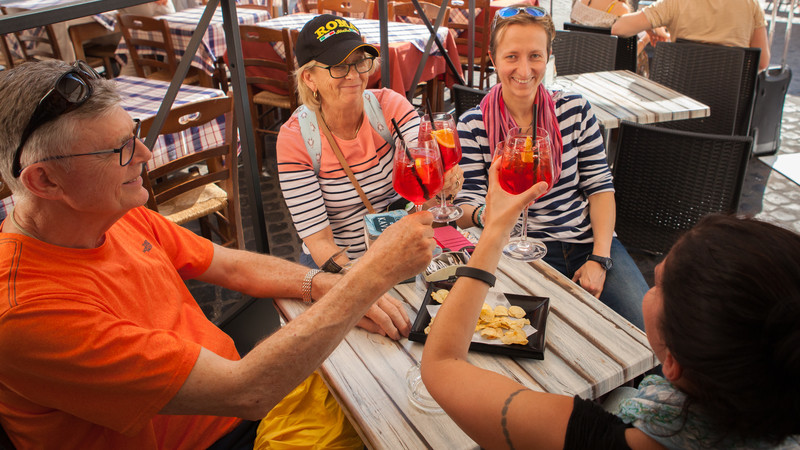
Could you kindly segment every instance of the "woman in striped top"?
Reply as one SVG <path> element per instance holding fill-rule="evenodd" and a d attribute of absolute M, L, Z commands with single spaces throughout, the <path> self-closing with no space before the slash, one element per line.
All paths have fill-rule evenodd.
<path fill-rule="evenodd" d="M 607 164 L 603 140 L 590 105 L 579 95 L 551 94 L 541 85 L 555 32 L 551 18 L 542 10 L 524 5 L 498 10 L 491 35 L 490 52 L 500 83 L 489 92 L 480 105 L 464 113 L 459 120 L 458 128 L 463 154 L 461 164 L 465 177 L 464 186 L 456 200 L 465 211 L 459 222 L 460 227 L 482 226 L 483 206 L 487 188 L 488 171 L 495 145 L 504 139 L 506 131 L 517 124 L 531 124 L 533 120 L 533 104 L 537 104 L 537 125 L 549 131 L 559 174 L 552 190 L 532 204 L 528 211 L 528 235 L 544 241 L 548 250 L 543 260 L 572 279 L 635 325 L 642 329 L 641 301 L 648 287 L 642 275 L 622 245 L 614 237 L 615 207 L 612 177 Z"/>
<path fill-rule="evenodd" d="M 417 112 L 403 95 L 388 89 L 365 90 L 369 77 L 377 69 L 373 62 L 379 51 L 373 46 L 364 42 L 357 28 L 345 19 L 324 13 L 308 22 L 298 36 L 295 51 L 299 67 L 296 73 L 298 92 L 303 105 L 281 128 L 277 143 L 279 177 L 282 191 L 297 231 L 305 244 L 301 262 L 311 267 L 323 266 L 329 259 L 342 267 L 351 259 L 360 257 L 366 251 L 363 220 L 368 210 L 320 128 L 326 125 L 374 211 L 384 211 L 396 201 L 402 200 L 392 187 L 392 174 L 395 134 L 390 120 L 395 119 L 406 141 L 416 141 L 420 119 Z M 385 294 L 370 310 L 359 325 L 366 329 L 398 339 L 409 334 L 410 322 L 400 302 Z M 454 168 L 446 175 L 445 192 L 455 194 L 463 176 L 460 169 Z M 320 153 L 313 158 L 306 144 L 316 139 Z M 374 110 L 380 110 L 383 117 L 373 126 Z M 312 114 L 317 118 L 313 129 L 306 120 Z M 314 135 L 306 139 L 302 130 L 305 125 Z"/>

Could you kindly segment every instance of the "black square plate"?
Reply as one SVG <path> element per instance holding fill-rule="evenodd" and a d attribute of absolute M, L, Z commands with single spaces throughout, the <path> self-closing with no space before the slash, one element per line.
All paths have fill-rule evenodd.
<path fill-rule="evenodd" d="M 547 318 L 549 311 L 549 298 L 515 294 L 503 293 L 510 304 L 518 306 L 524 309 L 531 324 L 537 331 L 528 337 L 528 344 L 494 345 L 477 342 L 470 343 L 470 350 L 522 358 L 544 359 L 545 335 Z M 410 340 L 424 343 L 428 336 L 423 332 L 430 322 L 430 315 L 427 309 L 428 304 L 436 304 L 431 296 L 432 292 L 441 288 L 449 289 L 451 284 L 430 283 L 409 335 Z"/>

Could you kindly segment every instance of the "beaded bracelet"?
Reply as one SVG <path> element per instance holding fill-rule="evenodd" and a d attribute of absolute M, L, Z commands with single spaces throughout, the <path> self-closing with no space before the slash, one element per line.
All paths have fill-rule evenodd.
<path fill-rule="evenodd" d="M 474 225 L 480 227 L 478 228 L 483 228 L 483 224 L 480 217 L 482 213 L 482 211 L 485 206 L 486 205 L 482 205 L 480 206 L 475 208 L 472 213 L 471 218 L 472 221 Z"/>

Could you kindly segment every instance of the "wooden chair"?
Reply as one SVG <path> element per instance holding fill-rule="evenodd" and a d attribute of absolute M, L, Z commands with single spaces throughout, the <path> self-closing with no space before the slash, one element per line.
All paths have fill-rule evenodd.
<path fill-rule="evenodd" d="M 375 2 L 371 0 L 317 0 L 317 14 L 328 13 L 333 13 L 345 17 L 354 17 L 372 19 Z"/>
<path fill-rule="evenodd" d="M 176 55 L 167 21 L 145 16 L 120 14 L 117 19 L 130 56 L 131 61 L 139 77 L 165 81 L 171 81 L 177 69 L 179 61 Z M 211 77 L 203 71 L 191 65 L 183 84 L 201 84 L 208 87 L 212 87 Z M 143 37 L 135 37 L 132 32 L 160 36 L 161 40 L 151 39 Z M 158 55 L 151 54 L 153 50 L 160 51 Z M 148 53 L 142 53 L 146 48 Z"/>
<path fill-rule="evenodd" d="M 298 107 L 298 99 L 296 94 L 294 43 L 299 32 L 286 28 L 279 30 L 250 25 L 239 26 L 243 52 L 243 63 L 245 68 L 248 97 L 250 102 L 251 120 L 256 133 L 256 146 L 259 168 L 263 160 L 264 150 L 264 134 L 278 134 L 273 128 L 282 121 L 284 113 L 286 117 Z M 281 58 L 273 47 L 277 45 L 283 45 L 286 57 Z"/>
<path fill-rule="evenodd" d="M 418 86 L 414 96 L 422 95 L 421 105 L 425 105 L 429 98 L 434 111 L 441 111 L 443 107 L 444 82 L 437 77 L 435 77 L 428 82 L 422 83 Z M 406 23 L 423 24 L 423 22 L 413 3 L 406 1 L 390 1 L 388 4 L 388 17 L 390 21 Z M 440 10 L 440 6 L 435 4 L 422 1 L 418 1 L 426 17 L 432 25 L 438 16 Z M 450 8 L 446 7 L 442 24 L 446 26 L 449 20 Z"/>
<path fill-rule="evenodd" d="M 88 23 L 73 25 L 68 28 L 68 32 L 74 49 L 76 60 L 83 60 L 93 67 L 103 66 L 106 78 L 110 79 L 114 78 L 114 64 L 117 45 L 121 37 L 121 33 L 109 30 L 99 23 L 94 21 Z M 94 39 L 101 38 L 114 35 L 117 39 L 109 38 L 107 43 L 90 42 Z"/>
<path fill-rule="evenodd" d="M 61 53 L 56 36 L 55 32 L 52 25 L 45 25 L 45 26 L 13 33 L 19 44 L 18 48 L 24 61 L 38 61 L 48 59 L 62 59 Z M 3 15 L 7 14 L 6 8 L 0 5 L 0 11 Z"/>
<path fill-rule="evenodd" d="M 619 131 L 619 137 L 613 171 L 616 203 L 616 231 L 620 240 L 627 248 L 653 254 L 665 254 L 682 233 L 690 229 L 705 215 L 716 212 L 736 213 L 738 207 L 753 141 L 751 137 L 702 134 L 622 121 Z"/>
<path fill-rule="evenodd" d="M 461 23 L 461 17 L 469 17 L 468 1 L 457 3 L 450 2 L 451 11 L 446 25 L 454 35 L 462 67 L 468 67 L 470 41 L 474 49 L 474 63 L 479 74 L 479 81 L 477 87 L 481 89 L 488 89 L 491 72 L 491 62 L 488 56 L 491 25 L 490 0 L 475 0 L 476 15 L 482 17 L 481 22 L 476 22 L 472 28 L 469 23 Z M 432 3 L 441 6 L 442 0 L 428 0 Z M 479 9 L 483 14 L 478 13 Z"/>
<path fill-rule="evenodd" d="M 196 219 L 200 221 L 201 235 L 212 240 L 212 233 L 221 239 L 221 245 L 228 247 L 244 248 L 239 197 L 236 128 L 233 118 L 233 99 L 229 97 L 219 97 L 179 106 L 171 110 L 161 131 L 162 134 L 180 133 L 193 127 L 198 127 L 225 115 L 225 141 L 223 145 L 187 155 L 144 173 L 144 184 L 150 193 L 148 207 L 163 214 L 166 218 L 180 225 Z M 147 134 L 155 118 L 151 118 L 142 122 L 142 134 Z M 209 220 L 212 215 L 216 218 L 216 224 Z"/>
<path fill-rule="evenodd" d="M 562 31 L 558 30 L 553 43 L 553 54 L 555 58 L 555 64 L 558 76 L 582 73 L 614 70 L 616 64 L 617 40 L 616 36 L 574 31 Z"/>
<path fill-rule="evenodd" d="M 662 42 L 656 45 L 655 56 L 651 65 L 651 79 L 708 105 L 712 109 L 709 117 L 676 121 L 662 124 L 664 127 L 704 133 L 735 135 L 741 136 L 749 134 L 754 100 L 760 49 L 752 48 L 731 47 L 685 41 L 677 42 Z"/>
<path fill-rule="evenodd" d="M 298 0 L 296 6 L 296 11 L 290 11 L 290 13 L 296 12 L 305 13 L 315 13 L 317 10 L 317 0 Z"/>
<path fill-rule="evenodd" d="M 0 52 L 2 52 L 2 61 L 0 61 L 0 66 L 2 66 L 2 70 L 10 69 L 20 62 L 15 58 L 10 49 L 7 39 L 7 35 L 3 34 L 4 35 L 0 35 Z"/>

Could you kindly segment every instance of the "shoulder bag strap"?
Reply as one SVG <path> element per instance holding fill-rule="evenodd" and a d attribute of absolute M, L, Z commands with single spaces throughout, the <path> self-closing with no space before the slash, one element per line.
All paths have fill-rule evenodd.
<path fill-rule="evenodd" d="M 333 151 L 354 187 L 355 187 L 363 203 L 370 214 L 375 214 L 375 210 L 354 175 L 330 131 L 323 120 L 320 124 L 320 129 L 327 139 L 333 150 Z"/>

